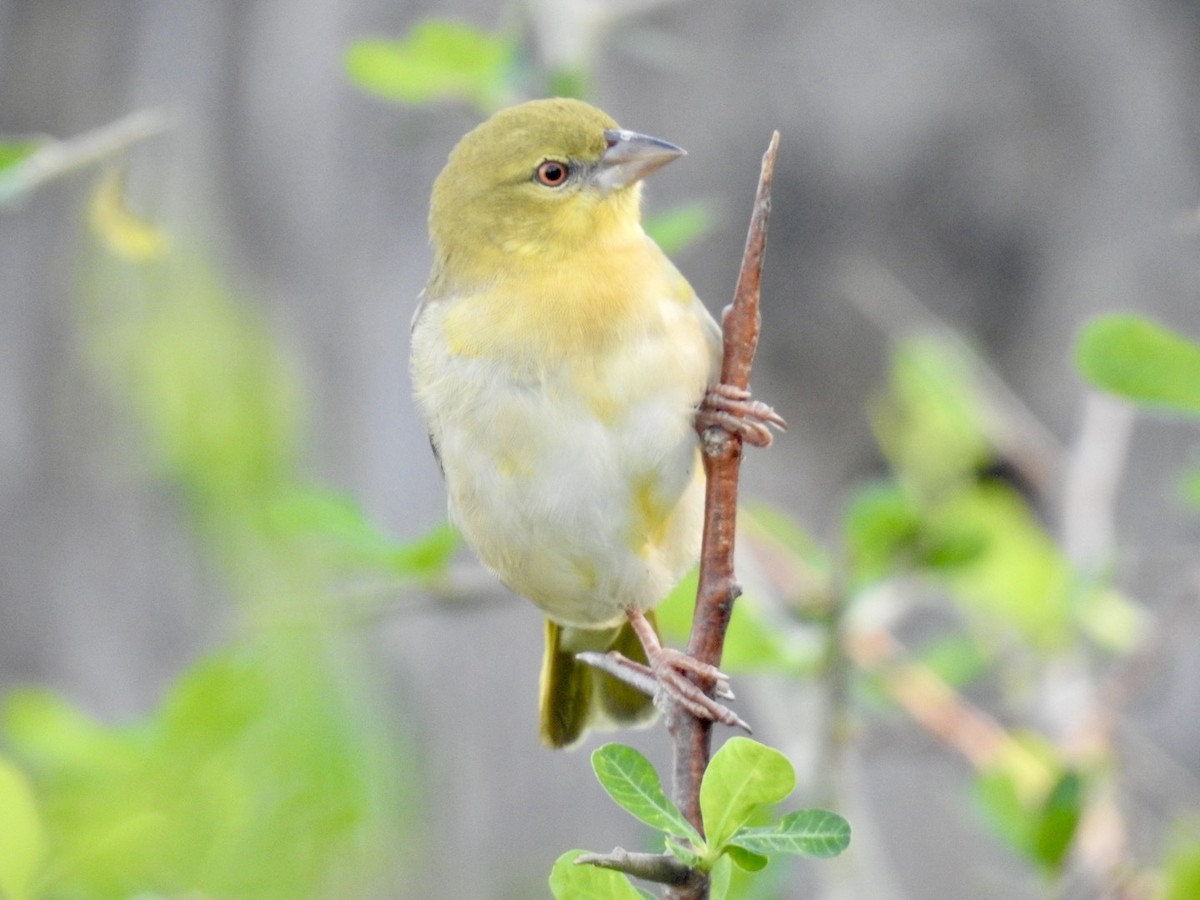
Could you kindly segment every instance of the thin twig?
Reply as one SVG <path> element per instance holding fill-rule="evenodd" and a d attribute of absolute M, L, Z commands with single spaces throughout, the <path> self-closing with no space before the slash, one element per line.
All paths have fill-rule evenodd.
<path fill-rule="evenodd" d="M 0 181 L 0 209 L 33 191 L 47 182 L 70 173 L 120 152 L 140 142 L 165 132 L 173 123 L 173 117 L 162 109 L 142 109 L 130 113 L 119 119 L 69 139 L 47 142 L 11 168 Z"/>
<path fill-rule="evenodd" d="M 575 865 L 590 865 L 622 872 L 644 880 L 675 886 L 685 886 L 696 882 L 699 873 L 672 855 L 631 852 L 618 847 L 608 854 L 585 853 L 576 858 Z"/>
<path fill-rule="evenodd" d="M 706 501 L 698 593 L 688 651 L 696 660 L 719 667 L 733 603 L 741 591 L 734 580 L 733 557 L 742 438 L 722 428 L 713 425 L 701 431 L 702 454 L 706 477 Z M 771 202 L 770 193 L 779 137 L 775 131 L 764 156 L 756 198 L 733 304 L 723 312 L 724 346 L 721 383 L 747 390 L 760 327 L 759 294 Z M 699 797 L 700 783 L 710 758 L 712 723 L 673 707 L 667 715 L 667 725 L 674 744 L 673 800 L 692 824 L 703 834 Z M 704 900 L 709 894 L 707 878 L 697 883 L 668 889 L 666 900 Z"/>

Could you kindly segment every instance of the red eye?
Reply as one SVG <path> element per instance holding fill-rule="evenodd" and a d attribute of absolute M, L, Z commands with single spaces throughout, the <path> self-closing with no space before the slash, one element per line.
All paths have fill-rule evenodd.
<path fill-rule="evenodd" d="M 552 160 L 547 160 L 539 165 L 535 173 L 535 178 L 540 184 L 550 187 L 558 187 L 564 184 L 568 178 L 570 169 L 567 164 Z"/>

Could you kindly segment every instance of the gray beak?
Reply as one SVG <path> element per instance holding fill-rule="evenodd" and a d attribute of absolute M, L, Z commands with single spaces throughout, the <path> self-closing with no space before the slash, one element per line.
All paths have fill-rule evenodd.
<path fill-rule="evenodd" d="M 687 153 L 682 148 L 660 139 L 622 129 L 604 131 L 608 146 L 589 180 L 593 185 L 606 194 L 633 184 L 675 159 Z"/>

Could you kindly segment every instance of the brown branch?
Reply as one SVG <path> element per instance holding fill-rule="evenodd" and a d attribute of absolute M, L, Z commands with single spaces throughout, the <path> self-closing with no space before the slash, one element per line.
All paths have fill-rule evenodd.
<path fill-rule="evenodd" d="M 734 578 L 733 560 L 742 437 L 718 426 L 709 426 L 701 431 L 702 455 L 706 478 L 706 500 L 699 584 L 688 654 L 701 662 L 719 666 L 734 601 L 741 592 Z M 724 349 L 720 382 L 747 390 L 760 328 L 759 296 L 768 222 L 771 205 L 770 193 L 779 136 L 775 131 L 764 156 L 756 198 L 733 304 L 723 312 Z M 696 718 L 676 706 L 668 712 L 667 724 L 674 746 L 673 800 L 693 825 L 703 834 L 699 797 L 700 783 L 710 758 L 712 721 Z M 709 895 L 707 877 L 696 883 L 668 889 L 666 900 L 705 900 Z"/>
<path fill-rule="evenodd" d="M 585 853 L 576 858 L 575 865 L 589 865 L 622 872 L 647 881 L 677 886 L 685 886 L 696 883 L 701 874 L 670 854 L 654 854 L 639 852 L 631 852 L 618 847 L 608 854 Z"/>

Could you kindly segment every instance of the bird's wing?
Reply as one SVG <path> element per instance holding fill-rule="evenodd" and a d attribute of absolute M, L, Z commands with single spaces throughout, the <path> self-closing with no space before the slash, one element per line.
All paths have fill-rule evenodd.
<path fill-rule="evenodd" d="M 721 327 L 713 317 L 698 297 L 694 297 L 694 302 L 696 314 L 701 321 L 708 346 L 710 357 L 709 384 L 715 384 L 720 380 L 723 352 L 723 336 Z"/>
<path fill-rule="evenodd" d="M 418 302 L 410 323 L 410 334 L 415 331 L 418 321 L 432 300 L 426 291 L 422 290 L 418 295 Z"/>

